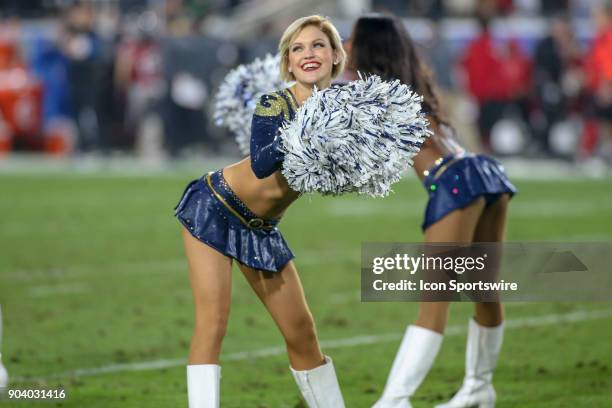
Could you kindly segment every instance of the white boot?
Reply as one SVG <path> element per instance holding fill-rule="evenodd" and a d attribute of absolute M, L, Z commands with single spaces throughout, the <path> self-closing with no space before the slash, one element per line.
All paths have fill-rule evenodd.
<path fill-rule="evenodd" d="M 0 393 L 4 392 L 8 387 L 8 374 L 5 368 L 2 363 L 1 358 L 1 352 L 0 355 Z M 2 312 L 0 307 L 0 346 L 1 348 L 2 340 Z"/>
<path fill-rule="evenodd" d="M 220 408 L 220 388 L 221 366 L 213 364 L 203 364 L 201 365 L 187 365 L 187 376 L 188 394 L 189 408 Z"/>
<path fill-rule="evenodd" d="M 407 329 L 394 361 L 382 396 L 372 408 L 411 408 L 409 397 L 413 395 L 428 373 L 440 348 L 443 337 L 440 333 L 418 326 L 410 325 Z"/>
<path fill-rule="evenodd" d="M 493 371 L 495 370 L 503 339 L 503 333 L 504 327 L 503 323 L 496 327 L 489 328 L 479 325 L 474 319 L 470 319 L 466 351 L 466 372 L 462 387 L 449 402 L 436 406 L 436 408 L 465 408 L 469 407 L 486 408 L 491 408 L 495 407 L 496 394 L 492 384 Z"/>
<path fill-rule="evenodd" d="M 8 374 L 5 368 L 2 363 L 1 358 L 1 353 L 0 355 L 0 393 L 1 393 L 5 392 L 8 387 Z"/>
<path fill-rule="evenodd" d="M 325 364 L 309 370 L 297 371 L 290 367 L 291 371 L 298 386 L 309 408 L 345 408 L 344 402 L 333 364 L 331 358 L 325 356 Z"/>

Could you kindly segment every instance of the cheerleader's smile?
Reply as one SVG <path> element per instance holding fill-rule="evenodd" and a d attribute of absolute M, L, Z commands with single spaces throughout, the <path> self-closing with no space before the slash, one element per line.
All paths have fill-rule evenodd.
<path fill-rule="evenodd" d="M 317 62 L 308 62 L 301 65 L 301 69 L 306 72 L 311 72 L 316 70 L 320 68 L 321 64 Z"/>

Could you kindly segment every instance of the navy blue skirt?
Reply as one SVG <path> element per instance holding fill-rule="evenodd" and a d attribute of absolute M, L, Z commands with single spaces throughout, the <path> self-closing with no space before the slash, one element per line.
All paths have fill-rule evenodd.
<path fill-rule="evenodd" d="M 230 188 L 223 177 L 221 169 L 189 183 L 175 209 L 175 216 L 194 237 L 225 255 L 234 259 L 240 263 L 254 269 L 272 272 L 279 272 L 294 256 L 277 227 L 279 220 L 263 219 L 252 213 Z"/>
<path fill-rule="evenodd" d="M 485 197 L 487 207 L 495 202 L 502 194 L 507 193 L 513 196 L 517 191 L 516 187 L 510 182 L 502 165 L 494 159 L 486 155 L 464 154 L 459 156 L 450 155 L 445 157 L 429 170 L 423 182 L 429 196 L 422 228 L 424 230 L 454 210 L 464 208 L 480 197 Z"/>

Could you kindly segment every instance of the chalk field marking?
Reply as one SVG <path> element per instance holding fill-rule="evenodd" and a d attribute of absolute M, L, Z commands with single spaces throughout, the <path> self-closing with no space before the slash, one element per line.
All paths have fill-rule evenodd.
<path fill-rule="evenodd" d="M 114 373 L 152 370 L 182 366 L 186 364 L 186 358 L 166 359 L 134 363 L 114 364 L 98 367 L 80 369 L 33 378 L 13 378 L 17 382 L 35 382 L 72 377 L 88 377 Z M 590 311 L 579 311 L 562 314 L 553 314 L 507 320 L 505 324 L 507 329 L 517 329 L 538 326 L 612 318 L 612 309 Z M 402 338 L 403 333 L 389 333 L 377 335 L 364 335 L 341 339 L 320 341 L 323 349 L 335 349 L 397 341 Z M 222 356 L 222 361 L 234 361 L 269 357 L 283 355 L 286 351 L 284 346 L 279 346 L 249 351 L 245 351 L 227 354 Z M 445 336 L 456 336 L 466 332 L 465 325 L 454 325 L 447 328 L 445 332 Z"/>
<path fill-rule="evenodd" d="M 351 291 L 345 291 L 337 292 L 332 294 L 327 298 L 327 302 L 331 305 L 342 305 L 361 301 L 361 290 L 353 290 Z M 504 305 L 505 308 L 516 308 L 529 307 L 539 302 L 526 301 L 521 302 L 505 302 Z"/>
<path fill-rule="evenodd" d="M 107 272 L 125 275 L 149 274 L 153 273 L 168 274 L 187 271 L 187 258 L 171 258 L 169 259 L 138 261 L 128 261 L 105 264 L 85 264 L 46 268 L 19 269 L 3 272 L 1 277 L 23 282 L 32 282 L 38 280 L 48 280 L 55 279 L 63 281 L 67 279 L 77 279 L 94 275 L 94 271 L 103 270 Z M 320 258 L 325 258 L 327 263 L 331 258 L 338 262 L 354 260 L 360 263 L 361 257 L 360 252 L 354 249 L 338 248 L 331 250 L 312 250 L 297 252 L 295 261 L 297 266 L 306 265 L 321 264 Z"/>
<path fill-rule="evenodd" d="M 606 212 L 609 208 L 608 202 L 590 202 L 577 200 L 572 202 L 564 203 L 557 201 L 544 199 L 535 201 L 523 202 L 518 201 L 511 204 L 511 214 L 513 218 L 556 218 L 562 216 L 574 216 L 581 215 L 585 213 Z M 345 217 L 349 218 L 359 216 L 399 216 L 422 217 L 424 213 L 422 207 L 409 205 L 409 203 L 395 202 L 382 204 L 372 200 L 367 201 L 357 201 L 353 202 L 337 201 L 330 201 L 325 205 L 323 209 L 328 215 L 336 217 Z"/>
<path fill-rule="evenodd" d="M 91 270 L 103 269 L 103 266 L 85 265 L 80 266 L 69 266 L 65 268 L 36 269 L 28 270 L 17 270 L 7 273 L 7 277 L 24 282 L 32 282 L 40 280 L 51 280 L 57 282 L 54 283 L 35 285 L 28 288 L 27 294 L 32 298 L 46 298 L 56 296 L 63 296 L 78 295 L 94 291 L 92 287 L 81 280 L 91 274 Z M 166 274 L 182 272 L 186 271 L 187 263 L 186 259 L 171 259 L 162 261 L 128 262 L 113 265 L 107 269 L 121 271 L 121 275 L 136 275 L 145 273 L 149 275 L 156 273 Z M 332 257 L 338 262 L 355 260 L 357 263 L 360 259 L 360 254 L 354 251 L 346 250 L 327 251 L 318 252 L 314 251 L 305 251 L 296 261 L 297 265 L 318 265 L 322 256 L 328 259 Z M 72 282 L 66 282 L 66 279 L 72 279 Z M 354 299 L 359 300 L 359 295 Z M 342 299 L 339 303 L 346 302 Z"/>
<path fill-rule="evenodd" d="M 78 294 L 88 292 L 92 290 L 88 285 L 80 283 L 66 283 L 68 284 L 46 285 L 39 285 L 29 288 L 29 296 L 36 298 L 42 298 L 52 296 L 61 295 Z"/>

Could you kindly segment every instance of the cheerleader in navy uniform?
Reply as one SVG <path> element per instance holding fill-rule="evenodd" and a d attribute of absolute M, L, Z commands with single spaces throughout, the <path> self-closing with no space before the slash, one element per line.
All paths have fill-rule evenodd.
<path fill-rule="evenodd" d="M 301 195 L 290 188 L 279 170 L 284 159 L 280 147 L 279 128 L 293 119 L 297 109 L 311 94 L 314 86 L 320 89 L 329 87 L 332 79 L 343 71 L 346 57 L 338 32 L 328 19 L 318 16 L 299 18 L 289 26 L 280 40 L 281 76 L 288 81 L 296 81 L 292 87 L 261 96 L 253 117 L 250 156 L 239 162 L 207 175 L 190 183 L 176 208 L 176 216 L 184 226 L 182 230 L 195 306 L 195 326 L 190 349 L 187 371 L 189 408 L 219 407 L 219 390 L 220 376 L 219 355 L 229 316 L 232 260 L 236 260 L 241 271 L 276 323 L 284 338 L 293 375 L 309 407 L 345 407 L 331 359 L 321 353 L 314 322 L 306 301 L 291 251 L 276 226 L 287 207 Z"/>
<path fill-rule="evenodd" d="M 426 243 L 445 242 L 503 242 L 508 202 L 516 190 L 507 178 L 501 165 L 490 157 L 467 152 L 453 137 L 453 131 L 440 111 L 439 102 L 433 90 L 433 83 L 429 71 L 417 55 L 413 42 L 399 19 L 381 15 L 368 15 L 358 19 L 346 47 L 349 54 L 348 68 L 366 74 L 378 74 L 384 79 L 395 78 L 412 87 L 414 91 L 423 96 L 423 110 L 427 112 L 432 135 L 424 144 L 414 159 L 414 168 L 429 195 L 423 227 Z M 439 350 L 447 322 L 449 302 L 421 302 L 416 321 L 408 327 L 390 372 L 383 394 L 373 407 L 378 408 L 407 408 L 411 406 L 409 399 L 427 375 Z M 496 397 L 491 381 L 502 343 L 503 329 L 503 310 L 500 302 L 475 303 L 475 318 L 470 318 L 467 343 L 465 377 L 462 387 L 449 402 L 439 406 L 444 408 L 493 407 Z"/>

